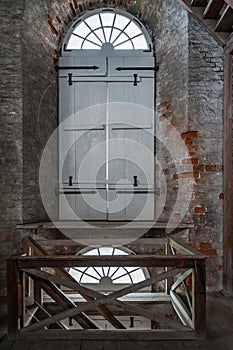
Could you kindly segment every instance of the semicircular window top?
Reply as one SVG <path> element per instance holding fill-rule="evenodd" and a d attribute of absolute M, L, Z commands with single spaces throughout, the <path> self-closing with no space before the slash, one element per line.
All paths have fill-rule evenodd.
<path fill-rule="evenodd" d="M 144 280 L 149 277 L 149 273 L 146 269 L 139 267 L 115 267 L 111 266 L 107 267 L 98 267 L 92 266 L 90 267 L 74 267 L 69 269 L 69 272 L 72 277 L 77 280 L 77 282 L 83 285 L 99 285 L 97 289 L 104 291 L 108 291 L 116 289 L 117 286 L 122 285 L 129 285 L 134 283 L 138 283 Z M 82 253 L 82 255 L 87 256 L 116 256 L 131 255 L 132 252 L 124 250 L 120 248 L 108 247 L 102 247 L 98 248 L 90 248 L 85 252 Z"/>
<path fill-rule="evenodd" d="M 73 27 L 66 46 L 66 50 L 71 50 L 75 49 L 80 50 L 100 50 L 106 46 L 110 46 L 115 50 L 146 50 L 150 49 L 149 39 L 145 29 L 139 20 L 132 16 L 126 16 L 120 13 L 110 10 L 103 10 L 97 13 L 95 12 L 79 19 Z"/>

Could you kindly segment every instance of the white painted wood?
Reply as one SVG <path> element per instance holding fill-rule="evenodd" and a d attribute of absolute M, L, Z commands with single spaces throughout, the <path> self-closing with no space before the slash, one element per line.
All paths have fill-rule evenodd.
<path fill-rule="evenodd" d="M 61 121 L 66 120 L 60 133 L 60 164 L 64 164 L 63 169 L 60 173 L 60 181 L 67 190 L 69 176 L 73 177 L 73 183 L 72 189 L 89 188 L 102 188 L 96 193 L 74 194 L 67 194 L 73 209 L 81 219 L 90 220 L 154 220 L 154 214 L 154 69 L 154 57 L 90 57 L 79 56 L 81 57 L 63 57 L 60 61 L 60 68 L 72 65 L 71 70 L 64 69 L 60 71 L 60 89 L 65 90 L 59 94 L 62 99 L 60 105 Z M 60 203 L 60 219 L 78 220 L 69 212 L 67 203 Z M 99 69 L 76 69 L 83 66 L 97 66 Z M 72 73 L 72 86 L 68 84 L 67 72 Z M 131 69 L 119 71 L 118 67 L 130 67 Z M 137 176 L 138 186 L 134 187 L 134 176 Z M 69 152 L 64 155 L 62 150 L 69 148 Z M 141 70 L 140 67 L 153 68 L 148 70 Z M 60 194 L 60 201 L 64 200 L 64 194 Z M 68 121 L 67 116 L 72 115 L 73 110 L 73 114 Z M 72 202 L 75 195 L 75 203 Z M 131 68 L 135 66 L 135 71 Z"/>

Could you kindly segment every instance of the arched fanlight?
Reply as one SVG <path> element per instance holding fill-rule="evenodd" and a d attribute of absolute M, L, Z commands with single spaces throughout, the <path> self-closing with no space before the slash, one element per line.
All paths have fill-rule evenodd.
<path fill-rule="evenodd" d="M 148 38 L 145 33 L 145 29 L 141 23 L 134 16 L 127 16 L 118 11 L 118 12 L 108 9 L 102 10 L 98 12 L 95 11 L 79 19 L 73 27 L 66 46 L 66 50 L 99 50 L 106 45 L 111 45 L 114 50 L 148 50 L 150 45 L 148 42 Z"/>
<path fill-rule="evenodd" d="M 118 284 L 129 284 L 136 283 L 140 282 L 144 280 L 148 277 L 148 272 L 143 269 L 139 267 L 111 267 L 113 266 L 105 267 L 98 267 L 93 266 L 89 267 L 75 267 L 70 269 L 69 272 L 80 284 L 98 284 L 102 283 L 104 288 L 105 283 Z M 81 255 L 88 256 L 116 256 L 129 255 L 130 253 L 120 248 L 108 247 L 102 247 L 98 248 L 91 248 L 86 251 Z"/>

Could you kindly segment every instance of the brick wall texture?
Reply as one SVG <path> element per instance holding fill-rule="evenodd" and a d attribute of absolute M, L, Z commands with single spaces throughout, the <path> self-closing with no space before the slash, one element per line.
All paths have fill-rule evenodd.
<path fill-rule="evenodd" d="M 158 221 L 166 221 L 172 216 L 174 220 L 178 220 L 184 216 L 175 203 L 190 195 L 190 204 L 182 222 L 195 224 L 185 236 L 188 243 L 207 255 L 207 290 L 220 290 L 222 281 L 223 186 L 222 143 L 223 75 L 223 49 L 198 21 L 188 15 L 176 0 L 158 0 L 154 2 L 147 0 L 126 0 L 96 1 L 91 2 L 72 0 L 41 0 L 33 1 L 25 0 L 11 1 L 1 0 L 0 5 L 1 64 L 0 93 L 1 104 L 0 163 L 0 182 L 1 186 L 0 207 L 0 254 L 0 294 L 6 295 L 6 275 L 5 260 L 7 256 L 19 249 L 23 233 L 15 228 L 17 223 L 48 220 L 40 198 L 38 174 L 41 155 L 47 140 L 57 124 L 57 75 L 55 68 L 64 36 L 72 21 L 85 11 L 100 7 L 117 7 L 139 17 L 153 37 L 157 61 L 160 67 L 156 81 L 156 112 L 157 130 L 156 151 L 158 162 L 157 188 L 163 193 L 166 184 L 166 200 L 161 207 L 161 201 L 157 202 Z M 179 135 L 188 153 L 182 156 L 178 155 L 176 161 L 165 146 L 166 142 L 172 145 L 174 128 Z M 194 182 L 193 190 L 188 185 L 180 195 L 181 182 L 193 176 Z M 173 144 L 175 150 L 179 144 Z"/>

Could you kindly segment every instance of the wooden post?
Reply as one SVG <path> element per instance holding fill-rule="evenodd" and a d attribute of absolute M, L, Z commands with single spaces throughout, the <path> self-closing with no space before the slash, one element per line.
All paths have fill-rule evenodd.
<path fill-rule="evenodd" d="M 23 328 L 25 324 L 25 312 L 26 302 L 26 298 L 25 277 L 25 273 L 21 271 L 19 273 L 18 294 L 19 292 L 19 310 L 20 324 L 20 328 Z"/>
<path fill-rule="evenodd" d="M 166 293 L 169 294 L 170 292 L 171 287 L 174 282 L 174 279 L 172 278 L 168 278 L 170 279 L 166 279 L 165 290 L 166 288 Z M 172 255 L 171 247 L 170 245 L 170 241 L 168 241 L 165 246 L 166 251 L 166 255 Z M 170 270 L 169 269 L 169 267 L 166 267 L 166 271 Z"/>
<path fill-rule="evenodd" d="M 8 316 L 8 335 L 13 338 L 15 338 L 18 330 L 19 328 L 19 321 L 18 317 L 19 307 L 19 296 L 20 298 L 18 291 L 18 274 L 17 265 L 18 267 L 17 257 L 12 257 L 7 260 L 7 294 Z"/>
<path fill-rule="evenodd" d="M 224 224 L 223 255 L 224 260 L 223 283 L 223 292 L 227 295 L 233 295 L 233 131 L 232 129 L 233 125 L 232 121 L 233 113 L 233 38 L 231 35 L 231 39 L 228 42 L 226 48 L 225 57 L 224 80 Z"/>
<path fill-rule="evenodd" d="M 201 339 L 205 339 L 206 335 L 206 283 L 205 264 L 205 260 L 201 261 L 196 261 L 195 263 L 195 267 L 193 271 L 193 287 L 192 296 L 193 307 L 194 325 L 196 337 Z"/>
<path fill-rule="evenodd" d="M 41 286 L 37 283 L 39 282 L 34 281 L 34 300 L 40 304 L 43 305 L 42 291 Z"/>

